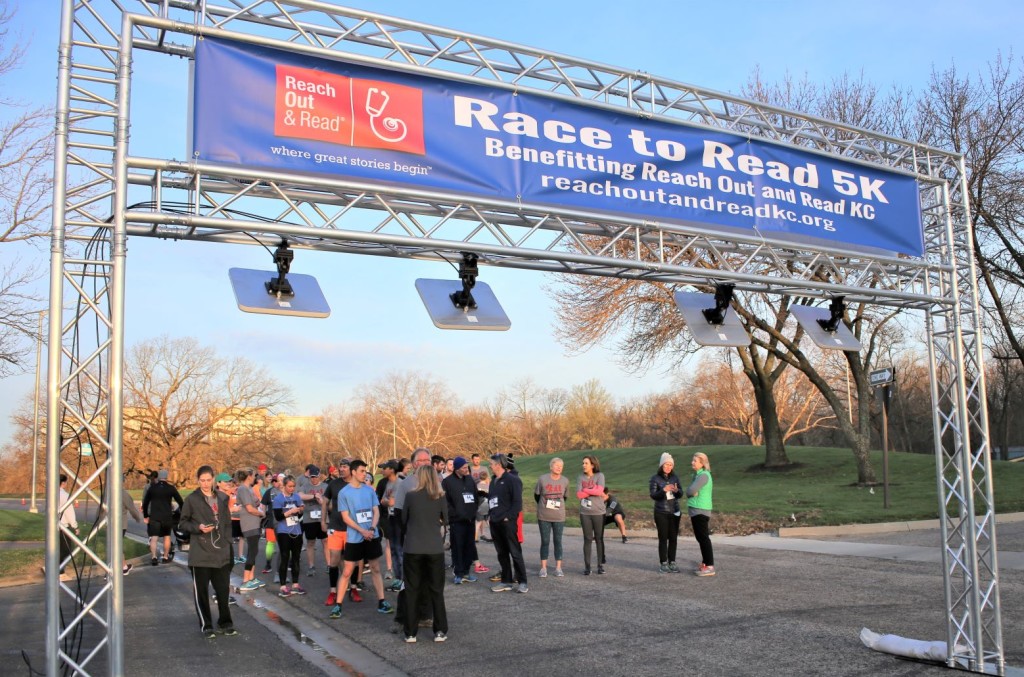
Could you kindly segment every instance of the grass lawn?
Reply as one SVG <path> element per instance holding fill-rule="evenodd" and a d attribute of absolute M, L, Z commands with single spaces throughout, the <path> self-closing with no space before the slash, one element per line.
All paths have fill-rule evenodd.
<path fill-rule="evenodd" d="M 0 550 L 0 577 L 16 576 L 36 572 L 43 563 L 45 534 L 45 516 L 20 510 L 0 510 L 0 541 L 39 541 L 39 547 L 16 548 Z M 126 538 L 123 542 L 124 558 L 129 559 L 148 553 L 148 546 Z M 106 530 L 101 530 L 96 536 L 95 547 L 99 556 L 105 556 Z M 87 526 L 81 523 L 82 528 Z"/>
<path fill-rule="evenodd" d="M 648 493 L 649 478 L 657 471 L 659 456 L 666 450 L 674 456 L 677 473 L 686 484 L 691 475 L 689 463 L 694 451 L 703 451 L 709 455 L 714 483 L 714 528 L 721 533 L 748 533 L 786 526 L 810 526 L 929 519 L 938 517 L 935 457 L 924 454 L 889 453 L 890 509 L 883 509 L 883 492 L 880 483 L 873 492 L 856 486 L 856 463 L 849 449 L 791 447 L 786 450 L 794 468 L 767 472 L 755 467 L 764 462 L 764 448 L 745 446 L 720 446 L 716 447 L 657 447 L 567 452 L 556 455 L 565 460 L 565 474 L 571 482 L 567 525 L 578 526 L 574 490 L 584 454 L 596 455 L 610 487 L 627 511 L 627 528 L 653 528 L 652 503 Z M 992 465 L 997 513 L 1024 511 L 1024 464 L 994 461 Z M 537 477 L 547 472 L 551 455 L 516 458 L 516 465 L 524 484 L 524 518 L 535 522 L 533 490 Z M 881 481 L 881 451 L 871 455 L 877 478 Z"/>

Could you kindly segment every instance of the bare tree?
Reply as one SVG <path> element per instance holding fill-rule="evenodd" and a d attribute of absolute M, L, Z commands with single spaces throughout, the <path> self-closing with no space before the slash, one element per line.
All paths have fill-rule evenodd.
<path fill-rule="evenodd" d="M 49 110 L 30 106 L 22 102 L 8 98 L 0 98 L 0 243 L 4 248 L 3 262 L 0 266 L 0 377 L 24 371 L 26 358 L 36 338 L 36 314 L 43 301 L 31 289 L 31 285 L 39 275 L 38 269 L 20 260 L 17 250 L 49 236 L 48 220 L 52 179 L 52 116 Z M 0 0 L 0 80 L 20 65 L 24 47 L 11 41 L 10 26 L 14 12 L 5 0 Z"/>
<path fill-rule="evenodd" d="M 273 408 L 286 405 L 290 400 L 289 391 L 261 368 L 244 358 L 221 358 L 213 348 L 201 346 L 194 338 L 169 338 L 165 336 L 135 345 L 126 356 L 125 381 L 125 471 L 166 467 L 172 472 L 171 480 L 180 479 L 187 464 L 196 462 L 195 451 L 210 448 L 211 443 L 249 442 L 265 438 L 266 413 Z"/>
<path fill-rule="evenodd" d="M 451 420 L 456 414 L 457 400 L 446 384 L 427 375 L 409 372 L 392 372 L 376 382 L 361 389 L 359 396 L 360 404 L 364 413 L 370 415 L 377 439 L 387 440 L 389 446 L 407 452 L 420 446 L 424 446 L 444 451 L 453 448 L 456 443 Z"/>
<path fill-rule="evenodd" d="M 571 388 L 565 408 L 565 423 L 570 435 L 570 441 L 576 448 L 593 449 L 609 447 L 614 441 L 612 433 L 613 425 L 613 401 L 611 396 L 598 380 L 592 379 Z"/>

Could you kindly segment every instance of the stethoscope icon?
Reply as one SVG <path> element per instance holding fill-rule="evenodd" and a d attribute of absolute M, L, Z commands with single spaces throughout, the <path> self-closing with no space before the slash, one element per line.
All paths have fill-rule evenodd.
<path fill-rule="evenodd" d="M 373 87 L 368 89 L 365 108 L 370 117 L 370 127 L 375 136 L 386 142 L 393 143 L 401 142 L 406 136 L 408 131 L 406 122 L 394 117 L 382 117 L 390 99 L 386 91 Z M 384 129 L 378 129 L 378 120 L 382 120 L 380 126 Z"/>

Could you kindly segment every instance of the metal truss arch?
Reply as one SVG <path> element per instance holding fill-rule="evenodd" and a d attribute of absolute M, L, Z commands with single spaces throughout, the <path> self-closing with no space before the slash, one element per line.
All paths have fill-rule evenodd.
<path fill-rule="evenodd" d="M 110 516 L 73 545 L 95 569 L 117 572 L 122 560 L 120 538 L 109 538 L 102 556 L 94 542 L 101 526 L 118 535 L 122 513 L 120 488 L 125 247 L 128 236 L 230 243 L 276 242 L 286 236 L 295 248 L 432 260 L 463 250 L 480 254 L 479 264 L 689 285 L 729 281 L 746 291 L 825 298 L 842 292 L 848 299 L 925 312 L 932 380 L 937 478 L 942 520 L 944 576 L 950 665 L 1003 672 L 1003 653 L 980 314 L 963 159 L 942 150 L 635 71 L 488 38 L 310 0 L 62 0 L 51 263 L 47 435 L 47 502 L 57 504 L 57 477 L 62 469 L 74 477 L 73 496 L 90 496 Z M 926 254 L 918 259 L 742 234 L 726 236 L 695 223 L 662 223 L 583 211 L 136 155 L 130 153 L 130 90 L 135 50 L 189 59 L 196 38 L 228 34 L 253 42 L 522 91 L 679 124 L 723 130 L 913 175 L 918 180 Z M 65 666 L 77 674 L 123 674 L 123 604 L 119 575 L 101 586 L 61 585 L 56 544 L 63 531 L 52 510 L 47 526 L 47 673 L 54 676 Z M 96 622 L 103 640 L 92 648 L 71 645 L 72 629 Z M 98 452 L 88 470 L 70 464 L 85 443 Z"/>

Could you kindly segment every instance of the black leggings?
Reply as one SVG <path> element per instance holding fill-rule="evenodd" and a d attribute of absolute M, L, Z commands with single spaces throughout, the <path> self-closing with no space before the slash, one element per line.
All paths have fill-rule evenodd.
<path fill-rule="evenodd" d="M 669 562 L 676 562 L 677 540 L 681 516 L 678 514 L 662 512 L 654 512 L 654 520 L 657 528 L 658 540 L 659 561 L 663 564 Z"/>
<path fill-rule="evenodd" d="M 244 567 L 245 571 L 252 571 L 255 567 L 256 559 L 260 538 L 260 534 L 258 530 L 254 535 L 245 536 L 246 544 L 246 562 Z"/>
<path fill-rule="evenodd" d="M 709 516 L 705 515 L 692 515 L 690 518 L 695 537 L 700 547 L 703 564 L 709 567 L 714 566 L 714 558 L 712 545 L 709 534 Z"/>
<path fill-rule="evenodd" d="M 279 573 L 280 585 L 287 585 L 289 567 L 291 570 L 293 583 L 299 583 L 299 565 L 303 542 L 303 538 L 302 534 L 294 535 L 279 532 L 277 535 L 278 545 L 280 549 L 279 568 Z"/>
<path fill-rule="evenodd" d="M 603 534 L 604 530 L 604 515 L 590 515 L 580 514 L 580 520 L 584 538 L 584 562 L 586 570 L 591 570 L 591 543 L 596 543 L 598 565 L 600 566 L 605 557 L 605 551 Z"/>

